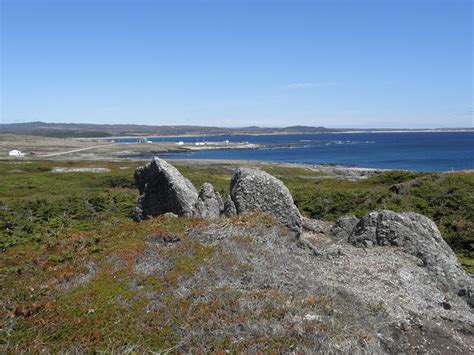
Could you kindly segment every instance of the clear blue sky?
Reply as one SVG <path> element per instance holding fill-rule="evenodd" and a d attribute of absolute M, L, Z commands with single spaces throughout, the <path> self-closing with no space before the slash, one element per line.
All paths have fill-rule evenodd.
<path fill-rule="evenodd" d="M 263 126 L 320 125 L 331 127 L 472 127 L 473 76 L 472 65 L 472 2 L 468 0 L 410 0 L 242 1 L 48 0 L 1 0 L 2 67 L 1 72 L 1 121 L 6 123 L 31 121 L 103 123 L 183 124 L 229 126 L 259 125 Z"/>

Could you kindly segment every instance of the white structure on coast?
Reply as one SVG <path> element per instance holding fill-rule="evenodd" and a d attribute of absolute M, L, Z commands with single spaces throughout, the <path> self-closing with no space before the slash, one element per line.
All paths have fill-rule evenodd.
<path fill-rule="evenodd" d="M 25 153 L 23 153 L 19 150 L 15 149 L 9 152 L 9 156 L 16 157 L 21 157 L 25 156 Z"/>

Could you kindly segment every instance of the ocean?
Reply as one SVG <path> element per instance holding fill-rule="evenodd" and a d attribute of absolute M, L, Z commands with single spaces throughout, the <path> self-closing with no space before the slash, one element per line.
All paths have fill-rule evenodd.
<path fill-rule="evenodd" d="M 375 168 L 406 169 L 418 171 L 446 171 L 453 170 L 474 169 L 474 132 L 420 132 L 342 133 L 302 134 L 278 135 L 237 135 L 221 136 L 148 138 L 152 141 L 181 141 L 185 142 L 208 141 L 215 141 L 245 142 L 268 145 L 266 149 L 232 149 L 210 150 L 160 154 L 163 159 L 225 159 L 318 164 L 333 164 L 351 166 Z M 135 139 L 120 139 L 115 141 L 131 142 Z"/>

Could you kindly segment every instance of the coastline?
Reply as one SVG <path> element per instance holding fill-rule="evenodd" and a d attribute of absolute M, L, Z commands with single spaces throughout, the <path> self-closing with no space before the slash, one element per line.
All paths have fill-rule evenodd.
<path fill-rule="evenodd" d="M 31 160 L 76 161 L 145 161 L 154 156 L 159 156 L 167 160 L 186 162 L 190 165 L 203 164 L 236 164 L 240 162 L 254 164 L 277 164 L 281 166 L 300 167 L 314 169 L 318 171 L 344 175 L 349 173 L 368 175 L 378 171 L 397 170 L 449 173 L 470 173 L 474 172 L 474 167 L 469 164 L 453 169 L 448 168 L 440 169 L 419 169 L 409 166 L 401 167 L 386 165 L 382 167 L 373 164 L 369 167 L 359 164 L 348 162 L 348 164 L 333 163 L 329 160 L 318 160 L 316 155 L 313 161 L 305 162 L 292 161 L 291 155 L 285 162 L 280 159 L 273 160 L 273 156 L 269 153 L 256 153 L 268 145 L 263 144 L 223 142 L 210 142 L 206 145 L 196 147 L 191 141 L 183 145 L 178 145 L 174 142 L 155 142 L 151 143 L 119 142 L 104 144 L 103 140 L 80 140 L 68 138 L 55 138 L 32 136 L 22 136 L 7 134 L 0 137 L 0 159 L 19 162 Z M 256 151 L 255 155 L 251 153 L 194 154 L 201 151 L 212 151 L 227 150 L 237 151 L 242 149 Z M 23 157 L 9 157 L 8 152 L 12 149 L 19 149 L 27 155 Z M 284 148 L 289 144 L 284 144 Z"/>
<path fill-rule="evenodd" d="M 390 171 L 395 171 L 418 172 L 414 170 L 406 169 L 374 168 L 359 166 L 349 166 L 338 164 L 324 164 L 302 163 L 283 162 L 273 161 L 260 161 L 256 160 L 232 159 L 168 159 L 161 157 L 163 159 L 175 165 L 179 165 L 191 167 L 207 167 L 227 165 L 232 166 L 273 166 L 285 168 L 296 168 L 307 169 L 311 171 L 325 173 L 333 175 L 358 177 L 356 176 L 363 176 L 368 177 Z M 474 173 L 474 169 L 463 169 L 458 170 L 435 172 L 419 172 L 422 173 L 429 173 L 448 174 L 465 173 L 469 174 Z M 151 160 L 148 158 L 143 158 L 129 159 L 129 161 L 141 161 L 145 162 Z"/>
<path fill-rule="evenodd" d="M 166 161 L 168 161 L 175 165 L 184 165 L 190 167 L 198 167 L 217 165 L 221 166 L 223 165 L 240 166 L 263 167 L 272 166 L 282 168 L 296 168 L 305 169 L 312 172 L 330 175 L 336 177 L 352 179 L 364 179 L 387 171 L 391 171 L 394 169 L 371 168 L 326 164 L 294 163 L 267 161 L 243 160 L 219 159 L 171 159 Z"/>
<path fill-rule="evenodd" d="M 250 133 L 241 133 L 237 132 L 229 133 L 192 134 L 172 135 L 135 135 L 115 136 L 93 137 L 84 137 L 70 138 L 74 140 L 102 140 L 129 139 L 152 138 L 179 138 L 183 137 L 187 138 L 198 137 L 206 137 L 213 136 L 211 137 L 226 136 L 275 136 L 282 135 L 280 136 L 297 135 L 313 135 L 336 134 L 348 134 L 379 133 L 441 133 L 464 132 L 474 132 L 474 128 L 461 128 L 459 129 L 421 129 L 405 130 L 401 129 L 393 130 L 354 130 L 310 132 L 266 132 L 258 133 L 254 132 Z M 128 143 L 134 143 L 133 141 Z"/>

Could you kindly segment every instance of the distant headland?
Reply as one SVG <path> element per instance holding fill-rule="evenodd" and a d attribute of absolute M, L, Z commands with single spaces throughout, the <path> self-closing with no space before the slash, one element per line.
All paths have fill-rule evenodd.
<path fill-rule="evenodd" d="M 99 124 L 77 123 L 49 123 L 38 121 L 33 122 L 0 124 L 0 133 L 7 133 L 62 138 L 95 138 L 129 136 L 133 137 L 148 136 L 176 136 L 225 135 L 255 135 L 278 134 L 304 134 L 327 133 L 343 133 L 348 132 L 352 133 L 385 132 L 431 132 L 454 131 L 474 131 L 473 127 L 457 128 L 407 129 L 394 128 L 392 129 L 382 128 L 368 128 L 364 129 L 356 128 L 328 128 L 321 126 L 307 126 L 299 125 L 284 127 L 262 127 L 258 126 L 238 127 L 222 127 L 187 125 L 150 125 L 128 124 Z"/>

